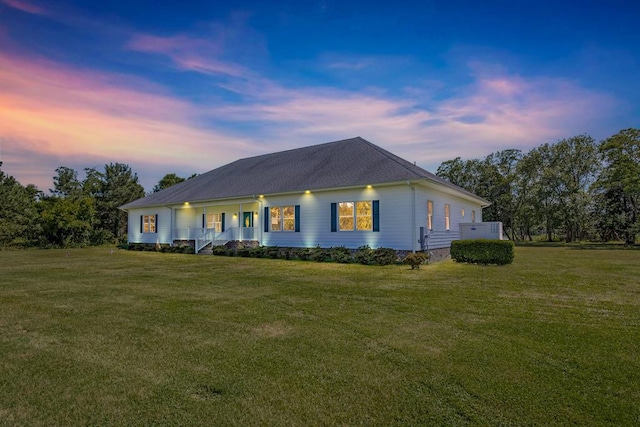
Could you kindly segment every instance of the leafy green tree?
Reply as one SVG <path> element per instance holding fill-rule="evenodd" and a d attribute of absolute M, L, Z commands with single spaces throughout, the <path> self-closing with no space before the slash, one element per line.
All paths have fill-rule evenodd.
<path fill-rule="evenodd" d="M 634 244 L 640 229 L 640 129 L 631 128 L 623 130 L 601 142 L 599 152 L 604 165 L 602 172 L 594 185 L 597 203 L 598 223 L 605 237 L 620 236 L 628 244 Z"/>
<path fill-rule="evenodd" d="M 56 196 L 63 196 L 76 195 L 80 193 L 82 189 L 82 185 L 77 176 L 77 173 L 74 169 L 63 166 L 56 169 L 57 175 L 53 177 L 54 188 L 49 191 Z"/>
<path fill-rule="evenodd" d="M 511 149 L 493 153 L 481 160 L 475 159 L 463 161 L 459 158 L 442 163 L 437 170 L 436 174 L 463 188 L 492 202 L 490 206 L 483 210 L 483 220 L 488 221 L 502 221 L 506 230 L 514 239 L 514 214 L 516 210 L 513 182 L 515 177 L 517 164 L 522 155 L 520 150 Z"/>
<path fill-rule="evenodd" d="M 174 173 L 170 173 L 165 175 L 152 190 L 153 193 L 157 192 L 170 187 L 177 184 L 185 181 L 186 179 L 178 176 Z"/>
<path fill-rule="evenodd" d="M 119 209 L 120 206 L 144 196 L 144 188 L 139 184 L 137 176 L 128 165 L 119 163 L 106 164 L 103 172 L 90 168 L 85 169 L 86 178 L 82 185 L 85 193 L 95 198 L 98 218 L 98 227 L 119 240 L 127 234 L 127 214 Z"/>
<path fill-rule="evenodd" d="M 93 198 L 81 195 L 63 197 L 45 197 L 40 203 L 41 243 L 46 246 L 52 245 L 57 247 L 86 246 L 91 244 L 91 237 L 94 231 L 94 226 L 97 219 L 96 214 L 95 202 Z"/>
<path fill-rule="evenodd" d="M 23 186 L 11 176 L 6 174 L 0 169 L 0 246 L 27 246 L 33 244 L 33 237 L 37 230 L 37 217 L 36 202 L 40 194 L 36 187 L 32 185 Z M 0 167 L 3 165 L 0 161 Z"/>
<path fill-rule="evenodd" d="M 487 220 L 501 221 L 512 240 L 515 240 L 515 214 L 517 210 L 517 199 L 515 183 L 518 162 L 522 156 L 521 151 L 516 149 L 509 149 L 490 154 L 483 161 L 484 180 L 486 187 L 484 191 L 488 200 L 493 201 L 491 205 L 483 211 L 483 219 L 486 211 Z"/>
<path fill-rule="evenodd" d="M 552 168 L 549 172 L 556 176 L 553 182 L 557 185 L 554 189 L 559 202 L 558 209 L 561 216 L 566 242 L 583 239 L 590 229 L 590 210 L 592 199 L 589 189 L 595 180 L 600 168 L 600 163 L 598 157 L 597 145 L 594 139 L 587 135 L 582 135 L 562 140 L 552 146 Z"/>

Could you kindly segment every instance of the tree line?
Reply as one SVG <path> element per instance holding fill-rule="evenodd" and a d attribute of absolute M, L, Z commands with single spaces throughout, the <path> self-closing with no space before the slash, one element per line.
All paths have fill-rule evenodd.
<path fill-rule="evenodd" d="M 1 170 L 2 163 L 0 161 L 0 247 L 74 247 L 89 246 L 127 242 L 127 214 L 118 208 L 145 195 L 144 189 L 139 183 L 138 177 L 128 165 L 120 163 L 106 164 L 102 170 L 94 168 L 84 168 L 85 178 L 81 181 L 75 169 L 63 166 L 56 169 L 53 179 L 53 187 L 48 194 L 39 190 L 33 185 L 24 186 Z M 164 176 L 151 191 L 156 192 L 193 177 L 183 178 L 171 173 Z"/>
<path fill-rule="evenodd" d="M 631 128 L 623 130 L 597 143 L 590 135 L 581 135 L 559 141 L 553 144 L 543 144 L 525 153 L 517 149 L 509 149 L 496 152 L 481 159 L 463 160 L 459 157 L 441 164 L 436 174 L 490 201 L 491 205 L 483 210 L 483 221 L 501 221 L 508 236 L 513 240 L 531 240 L 537 235 L 542 235 L 548 242 L 561 239 L 569 242 L 587 240 L 611 241 L 618 240 L 633 245 L 640 230 L 640 130 Z"/>
<path fill-rule="evenodd" d="M 463 160 L 459 157 L 442 163 L 437 170 L 438 175 L 490 201 L 491 205 L 483 210 L 483 221 L 501 221 L 508 236 L 513 240 L 530 240 L 539 235 L 550 241 L 563 239 L 569 242 L 588 239 L 606 241 L 618 240 L 633 244 L 640 229 L 640 129 L 626 129 L 600 142 L 587 135 L 580 135 L 550 144 L 543 144 L 525 153 L 517 149 L 502 150 L 491 154 L 482 159 Z M 117 207 L 146 195 L 136 175 L 128 165 L 119 163 L 106 164 L 103 169 L 85 168 L 85 179 L 79 180 L 77 170 L 63 166 L 56 169 L 52 187 L 47 195 L 32 185 L 24 186 L 0 169 L 0 247 L 65 247 L 99 245 L 126 241 L 127 215 Z M 151 191 L 156 192 L 188 179 L 171 173 L 164 176 Z"/>

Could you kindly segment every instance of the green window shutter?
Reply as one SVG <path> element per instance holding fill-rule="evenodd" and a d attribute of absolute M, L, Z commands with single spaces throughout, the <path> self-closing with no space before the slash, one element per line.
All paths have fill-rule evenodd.
<path fill-rule="evenodd" d="M 380 230 L 379 217 L 379 200 L 374 200 L 372 205 L 373 225 L 373 232 L 379 232 Z"/>
<path fill-rule="evenodd" d="M 337 232 L 337 203 L 331 203 L 331 232 Z"/>
<path fill-rule="evenodd" d="M 269 232 L 269 207 L 264 207 L 264 224 L 263 222 L 264 228 L 264 232 Z"/>
<path fill-rule="evenodd" d="M 143 215 L 140 215 L 140 233 L 142 234 L 144 229 L 143 226 Z"/>
<path fill-rule="evenodd" d="M 225 230 L 225 215 L 224 211 L 221 215 L 221 232 L 224 232 Z"/>
<path fill-rule="evenodd" d="M 296 232 L 300 232 L 300 205 L 295 205 L 294 209 L 295 217 L 294 219 L 295 223 L 295 227 L 294 231 Z"/>
<path fill-rule="evenodd" d="M 155 218 L 155 233 L 158 233 L 158 216 L 156 213 Z"/>

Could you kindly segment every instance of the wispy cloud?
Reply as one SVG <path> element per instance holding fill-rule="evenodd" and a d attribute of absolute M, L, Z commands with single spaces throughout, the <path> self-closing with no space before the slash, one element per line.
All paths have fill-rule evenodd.
<path fill-rule="evenodd" d="M 196 172 L 206 171 L 222 160 L 231 160 L 247 152 L 249 139 L 229 135 L 198 125 L 200 114 L 196 106 L 171 97 L 158 87 L 144 81 L 125 76 L 76 69 L 48 61 L 30 58 L 13 57 L 0 53 L 0 62 L 4 65 L 0 69 L 0 138 L 3 142 L 4 170 L 14 170 L 15 158 L 12 153 L 29 151 L 58 160 L 62 152 L 69 158 L 80 155 L 89 158 L 100 158 L 111 161 L 164 164 L 169 172 L 174 165 L 192 165 Z M 211 163 L 202 162 L 204 151 L 214 160 L 216 151 L 219 160 Z M 43 186 L 42 181 L 35 184 Z"/>
<path fill-rule="evenodd" d="M 418 96 L 389 94 L 380 90 L 347 91 L 329 87 L 290 87 L 258 75 L 250 79 L 235 76 L 226 85 L 238 95 L 239 101 L 214 105 L 203 105 L 175 97 L 163 87 L 135 77 L 75 68 L 47 60 L 0 54 L 0 134 L 6 170 L 17 167 L 37 173 L 26 165 L 24 159 L 39 159 L 38 166 L 48 158 L 52 165 L 47 172 L 47 183 L 35 182 L 42 188 L 48 188 L 51 176 L 61 159 L 101 159 L 143 165 L 144 170 L 171 172 L 179 165 L 200 173 L 238 158 L 360 135 L 410 160 L 417 161 L 433 170 L 441 162 L 458 156 L 477 157 L 505 148 L 527 149 L 543 143 L 586 132 L 594 121 L 606 119 L 605 111 L 613 110 L 616 102 L 605 95 L 584 89 L 568 80 L 545 78 L 528 79 L 503 73 L 477 75 L 473 84 L 462 87 L 453 95 L 438 101 Z M 136 42 L 148 50 L 178 54 L 181 47 L 189 44 L 189 38 L 141 38 Z M 144 184 L 149 187 L 162 176 L 154 175 Z M 423 87 L 412 92 L 419 95 Z"/>
<path fill-rule="evenodd" d="M 120 41 L 126 39 L 125 52 L 143 58 L 137 66 L 153 68 L 157 63 L 144 62 L 148 54 L 156 55 L 198 88 L 233 92 L 233 100 L 213 103 L 177 97 L 178 88 L 152 83 L 149 77 L 102 72 L 26 55 L 0 51 L 0 135 L 5 164 L 2 169 L 22 173 L 28 183 L 43 179 L 42 170 L 49 163 L 45 181 L 34 182 L 42 188 L 48 188 L 53 170 L 64 160 L 79 165 L 83 159 L 108 162 L 119 161 L 137 165 L 152 174 L 144 184 L 149 188 L 165 173 L 176 171 L 177 166 L 199 173 L 241 157 L 340 139 L 359 135 L 432 170 L 441 162 L 458 156 L 479 157 L 504 148 L 529 149 L 539 144 L 590 131 L 594 123 L 609 119 L 608 111 L 615 111 L 616 101 L 604 94 L 584 88 L 570 80 L 546 77 L 524 77 L 478 62 L 458 65 L 469 68 L 469 79 L 455 87 L 427 74 L 409 86 L 392 87 L 383 83 L 397 70 L 414 65 L 415 58 L 326 55 L 306 66 L 331 74 L 337 81 L 358 80 L 366 71 L 377 78 L 351 86 L 326 86 L 269 75 L 266 67 L 252 67 L 252 61 L 268 58 L 259 36 L 246 35 L 241 24 L 209 24 L 192 31 L 166 36 L 129 32 L 124 28 L 111 28 L 103 23 L 101 31 Z M 87 30 L 93 21 L 74 14 L 59 14 L 53 18 Z M 20 0 L 0 0 L 11 7 L 33 13 L 47 13 L 41 8 Z M 256 43 L 241 43 L 249 38 Z M 198 79 L 188 80 L 196 72 Z"/>
<path fill-rule="evenodd" d="M 277 140 L 294 144 L 298 141 L 320 141 L 360 135 L 410 158 L 434 166 L 445 160 L 459 156 L 476 157 L 487 155 L 493 150 L 512 148 L 528 149 L 543 143 L 587 132 L 592 124 L 610 118 L 603 111 L 613 110 L 616 102 L 609 96 L 585 89 L 569 81 L 549 78 L 526 79 L 505 74 L 479 76 L 472 84 L 462 87 L 453 95 L 441 100 L 437 100 L 406 96 L 400 97 L 373 90 L 369 93 L 365 90 L 356 92 L 327 88 L 288 89 L 273 82 L 263 85 L 259 92 L 251 85 L 237 84 L 233 89 L 245 97 L 246 102 L 233 106 L 225 106 L 209 111 L 213 115 L 232 121 L 244 122 L 248 120 L 262 124 L 262 131 Z M 404 92 L 420 94 L 422 90 Z"/>
<path fill-rule="evenodd" d="M 46 13 L 45 9 L 33 3 L 22 0 L 0 0 L 0 3 L 3 3 L 8 6 L 21 11 L 32 14 L 37 15 L 43 15 Z"/>
<path fill-rule="evenodd" d="M 163 37 L 142 34 L 134 36 L 125 47 L 135 51 L 159 54 L 169 57 L 179 69 L 195 71 L 199 73 L 225 75 L 235 77 L 243 77 L 249 74 L 247 69 L 231 62 L 219 59 L 223 54 L 224 48 L 221 42 L 213 40 L 194 38 L 182 35 L 167 37 Z"/>

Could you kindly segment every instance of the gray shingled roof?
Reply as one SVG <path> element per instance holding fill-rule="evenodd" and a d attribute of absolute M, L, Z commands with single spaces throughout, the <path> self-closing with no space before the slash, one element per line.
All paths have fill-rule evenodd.
<path fill-rule="evenodd" d="M 424 179 L 435 182 L 482 201 L 479 197 L 359 137 L 247 158 L 238 160 L 158 192 L 124 205 L 120 208 L 126 209 L 151 206 L 181 204 L 185 202 L 193 202 L 310 190 L 347 187 L 353 186 Z"/>

